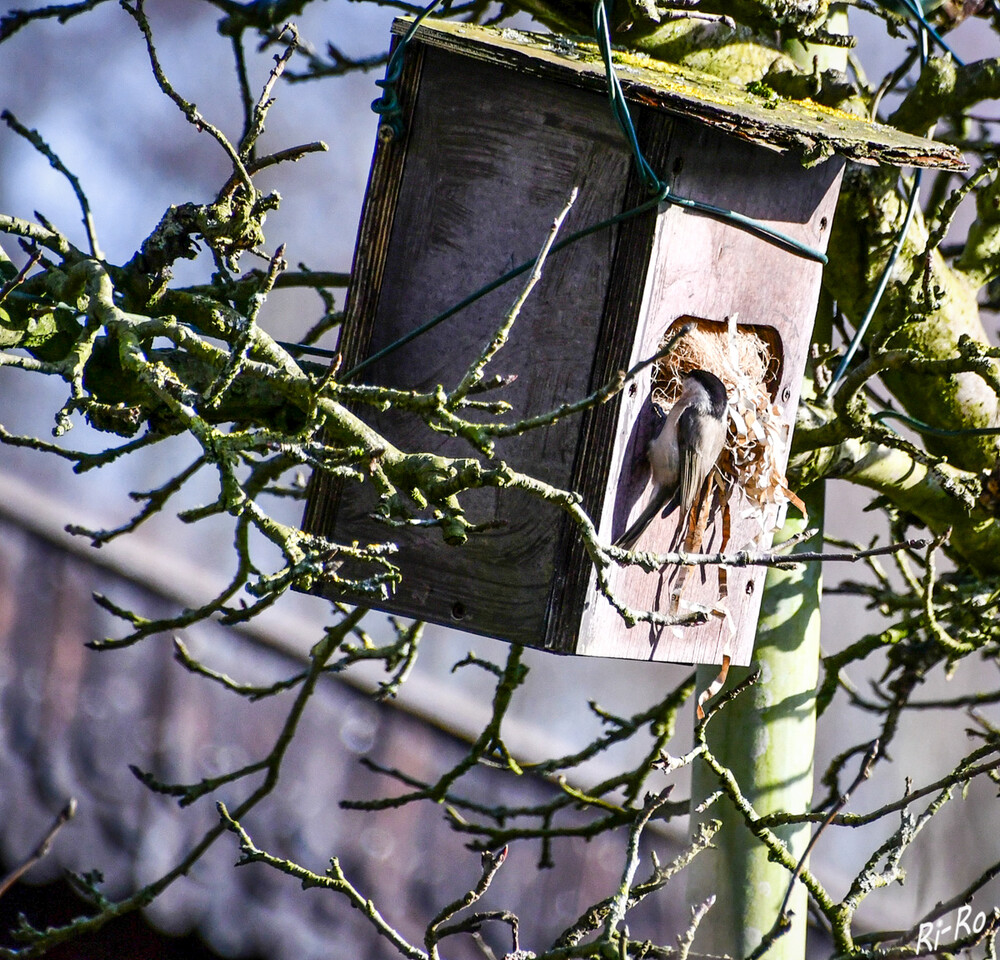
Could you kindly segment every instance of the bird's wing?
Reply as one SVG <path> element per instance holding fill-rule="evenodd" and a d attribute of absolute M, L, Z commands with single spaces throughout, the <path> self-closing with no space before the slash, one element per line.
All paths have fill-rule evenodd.
<path fill-rule="evenodd" d="M 668 515 L 678 504 L 676 489 L 660 488 L 654 497 L 630 527 L 616 540 L 614 545 L 626 549 L 631 549 L 646 527 L 662 509 Z"/>
<path fill-rule="evenodd" d="M 718 459 L 725 437 L 725 425 L 718 420 L 701 415 L 693 408 L 688 408 L 682 413 L 678 422 L 678 443 L 681 459 L 679 482 L 679 501 L 686 518 L 689 514 L 697 499 L 706 478 Z"/>

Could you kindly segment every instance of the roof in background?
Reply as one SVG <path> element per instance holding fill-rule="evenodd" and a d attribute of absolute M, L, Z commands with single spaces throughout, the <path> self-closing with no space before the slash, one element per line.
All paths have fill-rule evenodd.
<path fill-rule="evenodd" d="M 102 871 L 105 896 L 124 897 L 173 866 L 219 820 L 212 798 L 181 809 L 174 798 L 150 793 L 128 769 L 131 763 L 167 781 L 194 782 L 255 761 L 268 753 L 292 704 L 280 694 L 252 704 L 176 664 L 168 636 L 116 651 L 86 651 L 85 642 L 119 633 L 120 623 L 90 598 L 94 589 L 156 617 L 177 611 L 174 599 L 103 562 L 102 551 L 68 549 L 59 524 L 49 526 L 42 499 L 28 491 L 24 500 L 0 497 L 0 789 L 0 872 L 25 858 L 71 795 L 77 800 L 77 814 L 24 879 L 46 883 L 65 872 Z M 418 944 L 429 917 L 469 889 L 479 873 L 480 855 L 463 848 L 468 838 L 452 829 L 440 805 L 430 802 L 371 813 L 338 808 L 339 799 L 364 799 L 396 792 L 393 779 L 379 776 L 359 763 L 362 757 L 431 781 L 466 752 L 460 741 L 393 703 L 380 703 L 335 677 L 325 677 L 313 694 L 283 765 L 278 789 L 240 821 L 260 846 L 320 872 L 336 855 L 350 881 L 384 908 L 397 929 Z M 304 891 L 298 882 L 259 863 L 233 869 L 239 855 L 237 839 L 226 834 L 146 910 L 153 923 L 174 934 L 194 931 L 225 956 L 338 960 L 392 956 L 363 915 L 335 893 Z M 551 937 L 575 918 L 575 904 L 602 900 L 621 872 L 613 839 L 597 838 L 593 843 L 560 847 L 553 870 L 536 871 L 537 845 L 521 844 L 491 888 L 501 902 L 515 906 L 527 930 L 545 928 Z M 301 670 L 301 662 L 255 635 L 207 621 L 184 630 L 184 640 L 215 669 L 244 681 L 268 683 Z M 472 795 L 518 806 L 550 798 L 559 788 L 536 777 L 508 777 L 480 765 L 468 774 Z M 658 897 L 643 909 L 656 929 L 685 928 L 683 898 Z M 224 787 L 216 797 L 235 806 L 252 785 Z M 478 957 L 472 941 L 452 947 L 453 957 Z M 52 914 L 27 918 L 42 927 L 58 921 Z M 0 490 L 9 495 L 16 488 L 0 470 Z"/>

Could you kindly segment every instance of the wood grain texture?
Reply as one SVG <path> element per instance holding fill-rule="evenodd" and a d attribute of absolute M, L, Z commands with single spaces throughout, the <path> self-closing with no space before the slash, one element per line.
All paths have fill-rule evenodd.
<path fill-rule="evenodd" d="M 356 286 L 362 295 L 351 293 L 349 344 L 367 340 L 363 353 L 368 356 L 537 252 L 554 218 L 576 185 L 581 194 L 563 228 L 565 234 L 620 212 L 631 160 L 602 97 L 560 84 L 540 81 L 436 50 L 426 50 L 395 210 L 377 200 L 365 217 L 392 218 L 382 266 L 377 250 L 358 255 Z M 349 484 L 321 517 L 318 508 L 309 519 L 335 540 L 397 541 L 404 581 L 384 606 L 389 611 L 458 625 L 464 629 L 536 645 L 543 643 L 547 605 L 554 576 L 560 515 L 556 508 L 516 491 L 478 490 L 462 498 L 470 520 L 498 524 L 459 549 L 444 544 L 437 530 L 391 529 L 369 518 L 376 505 L 370 484 Z M 590 236 L 553 255 L 491 371 L 519 377 L 498 396 L 513 404 L 516 417 L 530 417 L 587 395 L 617 233 L 613 229 Z M 501 322 L 524 279 L 506 285 L 363 372 L 366 381 L 413 389 L 454 386 Z M 572 417 L 554 427 L 502 441 L 496 454 L 511 465 L 564 489 L 571 484 L 581 421 Z M 470 452 L 465 443 L 430 431 L 413 416 L 366 412 L 365 418 L 399 448 L 464 456 Z M 386 235 L 386 225 L 362 226 L 362 238 Z"/>
<path fill-rule="evenodd" d="M 741 324 L 768 326 L 779 334 L 784 358 L 776 395 L 785 422 L 793 424 L 821 281 L 821 266 L 721 221 L 667 206 L 660 215 L 644 302 L 633 349 L 632 362 L 654 353 L 666 330 L 680 317 L 691 316 L 721 323 L 735 313 Z M 835 160 L 807 171 L 794 161 L 730 139 L 712 130 L 678 121 L 669 163 L 676 193 L 734 209 L 771 225 L 816 248 L 826 249 L 843 163 Z M 641 624 L 630 629 L 591 584 L 581 630 L 579 653 L 717 664 L 727 652 L 735 665 L 750 662 L 765 570 L 747 567 L 728 570 L 728 620 L 714 618 L 700 627 L 653 628 Z M 643 450 L 650 431 L 649 376 L 643 377 L 638 390 L 625 396 L 620 407 L 618 439 L 611 456 L 611 481 L 599 520 L 602 537 L 615 539 L 653 494 Z M 647 575 L 637 568 L 617 569 L 613 579 L 615 594 L 634 608 L 665 610 L 675 569 Z M 691 572 L 683 596 L 696 602 L 713 602 L 720 596 L 716 570 Z M 639 546 L 657 552 L 671 549 L 680 511 L 650 526 Z M 728 550 L 740 550 L 759 530 L 734 516 Z M 706 553 L 721 546 L 721 527 L 717 517 L 702 548 Z"/>
<path fill-rule="evenodd" d="M 384 127 L 380 126 L 372 161 L 355 247 L 351 278 L 338 347 L 342 355 L 341 369 L 350 369 L 369 353 L 373 325 L 406 159 L 410 136 L 390 137 L 383 134 Z M 342 481 L 317 471 L 311 477 L 302 529 L 330 536 L 335 527 L 336 515 L 343 489 Z M 411 130 L 423 63 L 423 47 L 416 43 L 407 51 L 397 89 L 405 132 Z M 398 38 L 393 38 L 392 49 L 399 43 Z"/>
<path fill-rule="evenodd" d="M 400 93 L 407 116 L 407 136 L 377 146 L 359 239 L 343 344 L 346 368 L 356 364 L 534 254 L 574 185 L 581 192 L 562 234 L 619 213 L 644 200 L 629 154 L 601 95 L 417 42 L 410 49 Z M 819 288 L 821 266 L 719 220 L 664 205 L 659 212 L 595 234 L 554 255 L 490 372 L 518 376 L 501 394 L 525 418 L 585 395 L 656 350 L 666 331 L 681 316 L 721 325 L 733 313 L 779 342 L 782 365 L 775 395 L 789 425 L 793 421 Z M 461 548 L 448 547 L 435 529 L 389 528 L 371 517 L 377 505 L 371 484 L 318 482 L 311 494 L 304 525 L 339 542 L 397 541 L 403 581 L 380 608 L 558 652 L 685 662 L 750 662 L 764 573 L 760 567 L 729 570 L 727 615 L 695 628 L 629 628 L 595 588 L 591 566 L 573 525 L 556 508 L 517 491 L 477 490 L 462 497 L 470 520 L 494 525 Z M 674 192 L 756 217 L 818 249 L 825 249 L 843 165 L 838 159 L 806 171 L 799 162 L 649 106 L 634 111 L 644 152 L 658 170 L 671 172 Z M 651 424 L 648 371 L 620 397 L 586 415 L 498 443 L 498 458 L 557 487 L 576 490 L 607 541 L 618 536 L 651 496 L 644 450 Z M 524 280 L 492 293 L 363 372 L 366 381 L 419 391 L 455 384 L 500 323 Z M 465 456 L 465 442 L 434 433 L 412 415 L 360 410 L 365 419 L 401 449 Z M 650 576 L 632 567 L 614 571 L 615 595 L 634 609 L 666 610 L 676 570 Z M 711 568 L 686 574 L 685 600 L 710 604 L 720 599 L 718 572 Z M 664 552 L 673 546 L 677 516 L 650 527 L 641 548 Z M 760 532 L 735 518 L 726 550 L 742 549 Z M 721 548 L 721 524 L 716 516 L 702 549 Z M 366 601 L 323 585 L 318 591 L 339 599 Z"/>
<path fill-rule="evenodd" d="M 657 212 L 653 210 L 627 220 L 620 225 L 591 381 L 591 391 L 596 391 L 611 380 L 617 371 L 628 369 L 644 294 L 657 223 Z M 582 541 L 569 517 L 562 518 L 556 577 L 553 581 L 544 648 L 557 652 L 577 653 L 581 619 L 593 571 Z M 587 412 L 580 423 L 580 438 L 571 488 L 578 493 L 591 518 L 601 516 L 618 428 L 620 396 Z M 662 169 L 669 151 L 673 119 L 661 111 L 639 107 L 632 115 L 643 154 L 655 169 Z M 648 194 L 632 164 L 623 206 L 629 210 L 648 200 Z"/>
<path fill-rule="evenodd" d="M 798 155 L 806 152 L 833 153 L 863 163 L 967 170 L 962 153 L 953 145 L 927 139 L 806 100 L 764 98 L 718 77 L 678 65 L 661 62 L 643 54 L 616 51 L 615 56 L 619 77 L 626 96 L 635 103 L 653 105 L 678 116 L 688 118 L 745 141 Z M 526 74 L 555 79 L 604 93 L 607 89 L 604 65 L 593 41 L 433 19 L 420 25 L 415 36 L 423 43 L 450 50 L 491 63 L 506 65 Z M 392 27 L 397 34 L 408 30 L 412 20 L 399 18 Z"/>

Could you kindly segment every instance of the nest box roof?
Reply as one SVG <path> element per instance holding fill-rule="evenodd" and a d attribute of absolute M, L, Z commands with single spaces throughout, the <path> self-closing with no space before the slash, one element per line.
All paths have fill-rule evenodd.
<path fill-rule="evenodd" d="M 795 150 L 821 157 L 834 153 L 860 163 L 967 169 L 963 157 L 955 146 L 915 136 L 811 101 L 762 96 L 708 74 L 655 60 L 643 54 L 615 52 L 615 62 L 621 84 L 628 99 L 707 124 L 737 138 L 781 151 Z M 595 43 L 554 35 L 485 27 L 448 21 L 436 21 L 419 26 L 414 37 L 425 44 L 498 65 L 599 90 L 607 89 L 604 66 Z M 395 33 L 405 33 L 412 21 L 401 17 L 393 24 Z"/>

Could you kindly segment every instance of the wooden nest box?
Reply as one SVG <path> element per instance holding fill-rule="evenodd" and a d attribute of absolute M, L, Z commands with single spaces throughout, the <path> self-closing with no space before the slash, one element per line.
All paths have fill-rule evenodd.
<path fill-rule="evenodd" d="M 529 418 L 582 398 L 656 352 L 679 323 L 693 328 L 666 362 L 643 371 L 610 403 L 497 443 L 497 456 L 513 468 L 580 496 L 604 543 L 614 542 L 653 494 L 644 450 L 655 418 L 651 398 L 668 406 L 685 364 L 711 368 L 727 383 L 733 427 L 721 464 L 729 492 L 704 497 L 712 512 L 678 530 L 680 510 L 649 527 L 635 548 L 659 554 L 685 545 L 699 553 L 769 547 L 776 506 L 788 497 L 781 483 L 820 287 L 822 264 L 732 223 L 663 203 L 659 208 L 594 233 L 552 255 L 489 373 L 517 377 L 494 395 L 513 404 L 512 419 Z M 536 254 L 574 186 L 580 190 L 560 237 L 647 201 L 628 146 L 609 109 L 606 77 L 596 47 L 551 37 L 442 22 L 421 26 L 408 45 L 398 90 L 406 132 L 377 143 L 358 241 L 341 347 L 345 371 Z M 460 548 L 447 545 L 436 528 L 388 527 L 371 516 L 377 505 L 374 483 L 336 482 L 321 474 L 311 489 L 304 527 L 340 543 L 397 541 L 402 581 L 378 608 L 556 652 L 682 662 L 750 662 L 763 585 L 764 568 L 685 567 L 644 572 L 639 566 L 612 566 L 608 572 L 613 593 L 629 609 L 708 613 L 701 626 L 628 625 L 596 587 L 594 570 L 572 520 L 555 506 L 516 490 L 479 489 L 461 497 L 469 520 L 489 525 Z M 644 155 L 677 195 L 739 212 L 822 252 L 827 246 L 844 161 L 960 167 L 957 151 L 806 102 L 768 100 L 713 78 L 629 56 L 617 65 Z M 356 380 L 409 390 L 452 389 L 492 336 L 524 282 L 523 278 L 494 291 L 362 372 Z M 362 415 L 400 449 L 470 456 L 466 442 L 432 432 L 412 415 L 362 408 Z M 373 603 L 324 582 L 316 591 L 335 599 Z M 744 487 L 754 489 L 760 512 L 746 508 Z"/>

